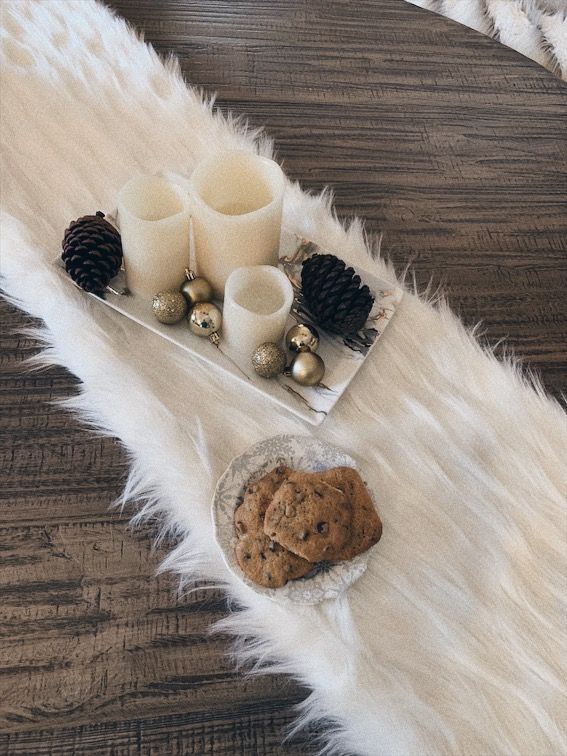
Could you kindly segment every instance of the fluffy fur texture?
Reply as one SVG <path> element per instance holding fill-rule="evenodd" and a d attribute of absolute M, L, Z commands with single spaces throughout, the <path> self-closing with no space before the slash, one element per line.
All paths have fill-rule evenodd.
<path fill-rule="evenodd" d="M 567 0 L 407 0 L 413 4 L 437 12 L 487 35 L 494 37 L 507 46 L 534 60 L 560 77 L 567 81 Z"/>
<path fill-rule="evenodd" d="M 237 660 L 295 676 L 313 689 L 299 714 L 298 727 L 318 717 L 330 720 L 323 743 L 331 750 L 364 754 L 556 754 L 565 753 L 565 527 L 565 418 L 560 408 L 526 380 L 512 363 L 503 364 L 482 349 L 441 301 L 435 307 L 409 292 L 375 353 L 317 434 L 355 454 L 377 496 L 385 532 L 365 575 L 342 600 L 317 607 L 282 607 L 252 592 L 226 573 L 214 544 L 208 507 L 215 482 L 232 457 L 265 436 L 280 432 L 311 433 L 311 428 L 254 394 L 247 392 L 61 281 L 50 265 L 69 219 L 112 205 L 118 188 L 135 173 L 166 169 L 189 174 L 196 160 L 215 150 L 236 146 L 269 154 L 271 144 L 236 120 L 224 119 L 183 82 L 175 60 L 165 64 L 118 19 L 92 0 L 36 2 L 3 2 L 2 91 L 2 267 L 4 285 L 12 300 L 46 323 L 37 333 L 46 344 L 40 362 L 66 366 L 83 381 L 81 393 L 66 404 L 97 430 L 118 436 L 130 454 L 132 467 L 124 498 L 140 502 L 135 522 L 151 516 L 179 540 L 164 565 L 187 581 L 203 576 L 226 587 L 238 608 L 220 626 L 237 638 Z M 310 196 L 289 183 L 285 200 L 285 226 L 387 277 L 393 276 L 357 220 L 345 229 L 333 215 L 329 196 Z"/>

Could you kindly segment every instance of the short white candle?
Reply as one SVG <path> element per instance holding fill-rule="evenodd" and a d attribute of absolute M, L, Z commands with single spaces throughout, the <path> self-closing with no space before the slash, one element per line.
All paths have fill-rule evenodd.
<path fill-rule="evenodd" d="M 190 179 L 190 194 L 197 266 L 198 273 L 209 280 L 217 297 L 222 298 L 226 281 L 231 272 L 238 267 L 264 264 L 277 265 L 280 239 L 282 206 L 285 181 L 281 168 L 274 161 L 243 151 L 228 151 L 199 162 Z"/>
<path fill-rule="evenodd" d="M 223 313 L 222 344 L 228 353 L 248 364 L 256 347 L 265 342 L 274 342 L 279 344 L 283 338 L 287 319 L 293 302 L 293 287 L 285 274 L 274 266 L 263 265 L 236 269 L 230 275 L 226 283 Z"/>
<path fill-rule="evenodd" d="M 185 279 L 184 270 L 189 267 L 190 258 L 189 245 L 190 211 L 187 191 L 159 176 L 142 176 L 131 179 L 121 190 L 118 197 L 118 220 L 121 236 L 128 287 L 135 293 L 150 298 L 159 291 L 179 288 Z"/>

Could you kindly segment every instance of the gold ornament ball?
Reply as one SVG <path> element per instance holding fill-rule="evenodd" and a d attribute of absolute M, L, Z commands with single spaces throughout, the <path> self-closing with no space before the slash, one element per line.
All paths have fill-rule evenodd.
<path fill-rule="evenodd" d="M 208 337 L 220 330 L 222 322 L 222 316 L 221 312 L 217 306 L 211 302 L 201 302 L 196 304 L 192 309 L 189 316 L 189 326 L 192 333 L 201 337 Z"/>
<path fill-rule="evenodd" d="M 264 378 L 272 378 L 282 373 L 286 366 L 286 353 L 278 344 L 271 342 L 265 342 L 258 346 L 253 353 L 252 358 L 252 362 L 255 372 L 260 376 Z"/>
<path fill-rule="evenodd" d="M 210 302 L 213 297 L 213 291 L 209 282 L 203 277 L 197 277 L 190 273 L 187 279 L 180 288 L 180 291 L 187 301 L 190 307 L 203 302 Z"/>
<path fill-rule="evenodd" d="M 304 352 L 316 352 L 319 345 L 319 335 L 317 331 L 313 326 L 306 324 L 298 324 L 289 329 L 286 335 L 286 345 L 290 351 L 299 353 Z"/>
<path fill-rule="evenodd" d="M 290 374 L 294 381 L 303 386 L 313 386 L 318 384 L 323 379 L 325 372 L 325 366 L 321 357 L 315 353 L 309 352 L 301 352 L 296 355 L 291 364 L 290 369 Z"/>
<path fill-rule="evenodd" d="M 174 324 L 180 321 L 187 315 L 188 307 L 186 300 L 180 292 L 174 291 L 162 291 L 153 296 L 152 303 L 153 314 L 159 322 L 166 324 Z"/>

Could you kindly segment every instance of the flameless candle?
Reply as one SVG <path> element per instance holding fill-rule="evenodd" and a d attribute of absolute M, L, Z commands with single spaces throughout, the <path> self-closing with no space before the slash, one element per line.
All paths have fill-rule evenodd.
<path fill-rule="evenodd" d="M 190 196 L 198 273 L 210 281 L 217 296 L 222 298 L 226 280 L 234 269 L 244 266 L 259 265 L 277 265 L 280 239 L 282 205 L 285 182 L 282 169 L 273 161 L 241 150 L 221 153 L 198 164 L 190 178 Z"/>
<path fill-rule="evenodd" d="M 279 344 L 283 338 L 287 319 L 293 302 L 293 287 L 285 274 L 277 268 L 267 265 L 242 267 L 235 270 L 230 274 L 225 287 L 222 336 L 225 347 L 229 353 L 246 361 L 250 360 L 256 347 L 265 342 L 274 342 Z"/>
<path fill-rule="evenodd" d="M 177 290 L 185 278 L 185 269 L 189 267 L 189 232 L 190 214 L 187 191 L 159 176 L 141 176 L 131 179 L 121 190 L 118 197 L 118 221 L 120 229 L 128 287 L 135 293 L 150 297 L 161 291 L 170 289 Z"/>

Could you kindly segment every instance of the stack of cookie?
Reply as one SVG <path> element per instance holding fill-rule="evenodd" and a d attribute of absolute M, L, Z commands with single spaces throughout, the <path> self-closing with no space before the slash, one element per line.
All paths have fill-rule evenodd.
<path fill-rule="evenodd" d="M 248 486 L 234 516 L 237 539 L 235 551 L 238 563 L 245 574 L 255 583 L 266 587 L 277 588 L 310 572 L 318 562 L 348 560 L 368 549 L 381 538 L 382 525 L 366 486 L 357 471 L 348 467 L 338 467 L 315 473 L 298 472 L 281 465 Z"/>

